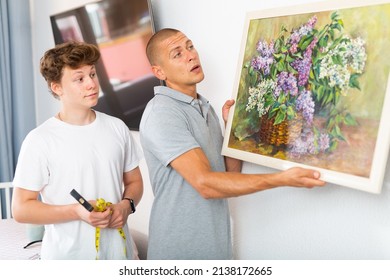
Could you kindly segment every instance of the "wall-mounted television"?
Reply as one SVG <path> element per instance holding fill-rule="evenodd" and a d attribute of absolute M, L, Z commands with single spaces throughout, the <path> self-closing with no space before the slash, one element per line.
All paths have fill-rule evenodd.
<path fill-rule="evenodd" d="M 95 109 L 120 118 L 133 130 L 138 130 L 141 117 L 147 103 L 154 95 L 153 90 L 154 86 L 160 85 L 160 81 L 153 75 L 145 52 L 146 44 L 154 32 L 151 8 L 148 0 L 104 0 L 90 3 L 83 6 L 50 16 L 55 43 L 58 44 L 72 40 L 83 41 L 97 45 L 102 55 L 96 67 L 101 87 L 101 94 L 97 105 Z"/>

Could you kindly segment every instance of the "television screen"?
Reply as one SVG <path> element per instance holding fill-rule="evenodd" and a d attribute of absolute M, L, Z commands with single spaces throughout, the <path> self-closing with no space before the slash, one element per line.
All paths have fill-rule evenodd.
<path fill-rule="evenodd" d="M 101 93 L 98 104 L 95 109 L 120 118 L 133 130 L 138 130 L 141 117 L 146 104 L 153 96 L 153 88 L 161 82 L 153 76 L 145 51 L 146 45 L 153 33 L 153 20 L 148 0 L 103 0 L 50 16 L 55 43 L 58 44 L 72 40 L 83 41 L 97 45 L 101 53 L 101 59 L 96 66 L 101 88 Z"/>

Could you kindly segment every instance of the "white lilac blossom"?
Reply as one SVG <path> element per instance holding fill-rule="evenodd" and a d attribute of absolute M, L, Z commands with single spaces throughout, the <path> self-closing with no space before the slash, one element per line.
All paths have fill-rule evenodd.
<path fill-rule="evenodd" d="M 321 79 L 328 78 L 329 80 L 329 86 L 332 87 L 338 86 L 341 90 L 345 93 L 349 88 L 350 73 L 346 65 L 331 64 L 325 65 L 327 64 L 321 64 L 319 78 Z"/>
<path fill-rule="evenodd" d="M 249 90 L 249 95 L 247 104 L 246 109 L 246 111 L 250 111 L 254 109 L 255 107 L 258 112 L 260 117 L 264 115 L 268 112 L 269 108 L 269 105 L 266 109 L 265 106 L 265 95 L 273 92 L 277 84 L 273 81 L 268 79 L 269 80 L 264 80 L 261 82 L 255 87 L 250 87 Z"/>
<path fill-rule="evenodd" d="M 346 51 L 345 52 L 345 59 L 347 60 L 347 64 L 357 73 L 362 73 L 364 69 L 366 60 L 367 59 L 367 55 L 365 51 L 365 44 L 364 40 L 359 37 L 354 39 L 350 39 L 350 43 L 349 44 L 345 44 Z"/>
<path fill-rule="evenodd" d="M 357 73 L 362 73 L 364 68 L 367 57 L 364 46 L 364 41 L 360 38 L 352 39 L 347 36 L 343 36 L 344 41 L 341 44 L 337 45 L 332 49 L 330 49 L 330 45 L 324 50 L 328 52 L 321 61 L 319 79 L 329 79 L 329 86 L 333 87 L 338 86 L 345 93 L 349 88 L 349 82 L 351 73 L 350 69 Z M 340 59 L 340 63 L 334 63 L 333 57 L 336 57 Z"/>

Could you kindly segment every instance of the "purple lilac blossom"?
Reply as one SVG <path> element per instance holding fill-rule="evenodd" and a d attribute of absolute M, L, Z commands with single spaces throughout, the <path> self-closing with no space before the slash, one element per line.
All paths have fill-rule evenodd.
<path fill-rule="evenodd" d="M 294 141 L 294 142 L 289 148 L 290 155 L 295 158 L 298 158 L 303 155 L 307 153 L 307 145 L 305 141 L 301 138 L 299 138 Z"/>
<path fill-rule="evenodd" d="M 262 70 L 265 75 L 269 75 L 270 71 L 270 67 L 274 62 L 275 61 L 273 56 L 274 52 L 274 41 L 271 41 L 268 45 L 266 41 L 262 41 L 260 40 L 257 44 L 256 48 L 259 54 L 259 56 L 254 57 L 251 62 L 252 67 L 257 71 L 261 71 Z"/>
<path fill-rule="evenodd" d="M 274 92 L 274 97 L 277 99 L 282 91 L 286 96 L 289 94 L 292 96 L 296 96 L 298 93 L 297 81 L 295 76 L 291 73 L 285 72 L 286 71 L 279 73 L 277 76 L 277 84 L 276 88 Z"/>
<path fill-rule="evenodd" d="M 269 57 L 273 56 L 274 52 L 274 42 L 272 39 L 268 45 L 266 41 L 259 41 L 256 46 L 256 50 L 257 50 L 259 54 L 264 56 Z"/>
<path fill-rule="evenodd" d="M 307 25 L 311 30 L 310 31 L 312 30 L 317 22 L 317 17 L 315 14 L 313 17 L 308 20 Z"/>
<path fill-rule="evenodd" d="M 322 152 L 326 151 L 330 146 L 330 139 L 328 134 L 326 133 L 321 133 L 320 138 L 319 136 L 318 142 L 319 150 Z"/>
<path fill-rule="evenodd" d="M 314 145 L 314 134 L 311 129 L 305 128 L 301 135 L 301 137 L 297 138 L 289 147 L 290 156 L 298 158 L 303 155 L 307 154 L 313 151 Z"/>
<path fill-rule="evenodd" d="M 304 56 L 302 59 L 298 59 L 292 62 L 291 65 L 294 69 L 298 71 L 298 86 L 305 86 L 309 78 L 310 71 L 312 63 L 312 51 L 318 41 L 318 37 L 314 37 L 314 38 L 310 44 L 305 51 Z"/>
<path fill-rule="evenodd" d="M 302 133 L 300 138 L 296 139 L 289 147 L 289 151 L 291 156 L 297 158 L 304 155 L 308 154 L 315 155 L 321 152 L 325 152 L 330 146 L 330 140 L 329 135 L 325 132 L 321 132 L 319 136 L 316 136 L 312 130 L 307 126 Z M 315 144 L 317 140 L 317 145 Z"/>
<path fill-rule="evenodd" d="M 294 69 L 298 71 L 298 86 L 305 86 L 309 78 L 309 75 L 312 63 L 311 57 L 304 56 L 304 58 L 302 59 L 298 59 L 292 62 L 291 65 Z"/>
<path fill-rule="evenodd" d="M 313 121 L 314 113 L 315 109 L 315 103 L 311 95 L 311 91 L 310 91 L 305 90 L 301 91 L 296 101 L 296 110 L 298 111 L 302 111 L 304 119 L 305 119 L 307 123 L 311 125 Z"/>
<path fill-rule="evenodd" d="M 307 23 L 303 25 L 299 28 L 294 30 L 291 35 L 288 41 L 289 44 L 291 44 L 290 51 L 290 53 L 296 53 L 298 48 L 298 44 L 302 37 L 310 33 L 313 29 L 317 21 L 317 17 L 314 15 L 313 17 L 309 19 Z"/>

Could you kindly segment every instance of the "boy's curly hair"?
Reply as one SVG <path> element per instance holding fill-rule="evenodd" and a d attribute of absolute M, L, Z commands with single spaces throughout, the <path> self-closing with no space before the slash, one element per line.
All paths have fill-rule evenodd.
<path fill-rule="evenodd" d="M 98 47 L 92 44 L 87 43 L 83 42 L 72 41 L 57 45 L 53 48 L 46 51 L 44 55 L 40 60 L 40 72 L 46 81 L 49 89 L 53 96 L 58 99 L 58 97 L 51 89 L 51 82 L 60 83 L 63 75 L 63 70 L 65 67 L 69 67 L 72 69 L 76 69 L 82 66 L 87 65 L 94 65 L 99 59 L 101 55 Z"/>

